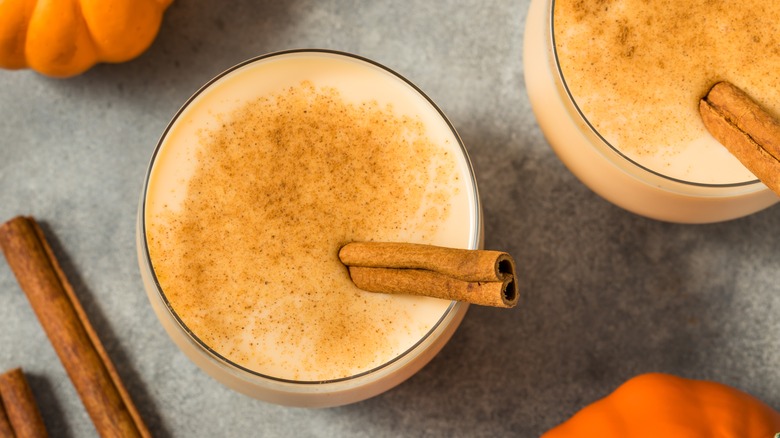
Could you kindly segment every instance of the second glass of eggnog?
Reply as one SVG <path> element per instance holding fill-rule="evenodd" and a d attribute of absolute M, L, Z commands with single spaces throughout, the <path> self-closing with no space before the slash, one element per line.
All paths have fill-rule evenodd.
<path fill-rule="evenodd" d="M 279 404 L 310 407 L 338 406 L 372 397 L 402 382 L 424 366 L 446 343 L 464 316 L 466 304 L 422 297 L 377 294 L 356 289 L 337 254 L 340 247 L 351 241 L 402 241 L 472 249 L 482 247 L 481 209 L 475 179 L 465 148 L 443 113 L 415 86 L 387 68 L 357 56 L 325 50 L 295 50 L 259 57 L 230 69 L 207 84 L 182 107 L 163 134 L 150 164 L 138 216 L 138 255 L 145 286 L 154 311 L 173 340 L 198 366 L 222 383 L 248 395 Z"/>
<path fill-rule="evenodd" d="M 526 23 L 524 57 L 526 83 L 533 110 L 548 141 L 566 166 L 584 183 L 607 200 L 637 214 L 670 222 L 697 223 L 724 221 L 753 213 L 776 203 L 778 198 L 707 132 L 698 114 L 698 102 L 717 81 L 729 81 L 746 91 L 775 115 L 780 114 L 780 83 L 777 76 L 780 60 L 774 28 L 780 12 L 780 3 L 760 1 L 731 1 L 649 2 L 642 0 L 609 0 L 590 2 L 571 0 L 532 0 Z"/>

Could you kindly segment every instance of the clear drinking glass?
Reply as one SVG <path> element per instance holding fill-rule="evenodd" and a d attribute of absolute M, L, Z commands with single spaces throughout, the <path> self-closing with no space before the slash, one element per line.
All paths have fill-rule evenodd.
<path fill-rule="evenodd" d="M 175 156 L 178 140 L 172 140 L 171 133 L 189 123 L 195 125 L 213 109 L 209 107 L 214 98 L 227 96 L 227 101 L 244 99 L 246 95 L 263 94 L 261 88 L 276 80 L 287 81 L 290 76 L 323 75 L 336 75 L 344 68 L 359 75 L 347 80 L 353 84 L 363 82 L 361 90 L 372 90 L 403 95 L 415 102 L 417 109 L 429 123 L 433 123 L 452 140 L 452 150 L 457 156 L 460 177 L 466 182 L 466 212 L 455 229 L 447 231 L 455 238 L 453 245 L 473 249 L 480 248 L 483 240 L 482 214 L 475 177 L 465 148 L 455 130 L 438 107 L 414 85 L 395 72 L 374 62 L 354 55 L 326 50 L 293 50 L 261 56 L 237 65 L 214 78 L 191 97 L 172 119 L 158 143 L 148 169 L 138 212 L 137 225 L 137 239 L 138 259 L 147 295 L 158 318 L 176 345 L 203 370 L 228 387 L 253 397 L 278 404 L 308 407 L 326 407 L 352 403 L 374 396 L 397 385 L 415 373 L 431 360 L 450 338 L 463 318 L 468 306 L 457 302 L 445 303 L 436 323 L 407 350 L 377 367 L 348 377 L 329 380 L 301 381 L 267 375 L 235 363 L 209 346 L 185 324 L 169 301 L 156 276 L 147 241 L 147 218 L 146 214 L 150 177 L 155 171 L 164 172 L 166 168 L 156 169 L 161 156 Z M 275 65 L 295 65 L 272 74 Z M 312 60 L 318 61 L 316 68 L 306 71 Z"/>
<path fill-rule="evenodd" d="M 582 182 L 597 194 L 620 207 L 640 215 L 664 221 L 683 223 L 702 223 L 722 221 L 745 216 L 770 206 L 778 201 L 778 197 L 754 177 L 720 183 L 703 183 L 679 177 L 642 165 L 605 140 L 582 113 L 572 97 L 558 62 L 553 36 L 553 10 L 556 0 L 532 0 L 526 22 L 524 48 L 525 81 L 532 108 L 543 132 L 554 151 L 570 171 Z"/>

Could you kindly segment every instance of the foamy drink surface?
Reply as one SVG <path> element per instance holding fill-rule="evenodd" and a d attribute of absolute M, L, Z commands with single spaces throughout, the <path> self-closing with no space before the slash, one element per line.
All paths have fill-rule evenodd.
<path fill-rule="evenodd" d="M 146 203 L 146 236 L 154 271 L 167 300 L 180 319 L 203 343 L 223 357 L 251 371 L 276 378 L 303 381 L 321 381 L 347 377 L 373 369 L 397 357 L 425 336 L 446 312 L 451 302 L 427 298 L 392 296 L 361 291 L 353 285 L 336 252 L 347 241 L 415 241 L 466 247 L 469 241 L 470 186 L 457 140 L 445 122 L 432 122 L 437 114 L 419 114 L 425 99 L 400 92 L 400 81 L 377 69 L 367 71 L 358 64 L 314 56 L 278 60 L 235 75 L 192 104 L 166 136 L 151 173 Z"/>
<path fill-rule="evenodd" d="M 607 142 L 637 163 L 663 175 L 690 182 L 709 184 L 731 184 L 756 180 L 748 171 L 706 132 L 698 112 L 698 102 L 716 82 L 726 80 L 743 89 L 775 115 L 780 115 L 780 31 L 778 25 L 780 2 L 751 0 L 743 1 L 719 1 L 703 0 L 660 2 L 641 0 L 554 0 L 553 30 L 559 65 L 570 93 L 586 119 Z"/>

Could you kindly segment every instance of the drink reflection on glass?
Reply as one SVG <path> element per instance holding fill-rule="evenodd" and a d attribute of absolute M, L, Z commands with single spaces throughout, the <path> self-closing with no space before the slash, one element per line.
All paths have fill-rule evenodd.
<path fill-rule="evenodd" d="M 350 241 L 404 241 L 476 249 L 482 241 L 481 211 L 474 175 L 461 140 L 439 109 L 413 85 L 388 69 L 358 57 L 333 51 L 287 51 L 254 59 L 228 70 L 205 86 L 183 106 L 163 134 L 150 165 L 138 218 L 139 263 L 152 307 L 174 341 L 197 365 L 226 385 L 254 397 L 280 404 L 315 407 L 340 405 L 365 399 L 395 386 L 425 365 L 444 345 L 459 324 L 467 308 L 465 304 L 423 297 L 393 296 L 357 290 L 337 256 L 340 247 Z"/>
<path fill-rule="evenodd" d="M 780 52 L 773 31 L 780 4 L 759 1 L 737 2 L 712 2 L 705 0 L 665 3 L 625 0 L 583 2 L 572 0 L 532 0 L 526 25 L 524 56 L 526 83 L 533 110 L 548 141 L 566 166 L 585 184 L 606 199 L 636 214 L 667 221 L 689 223 L 716 222 L 751 214 L 775 203 L 779 199 L 706 131 L 698 113 L 698 102 L 717 81 L 730 81 L 754 96 L 760 96 L 763 105 L 776 114 L 780 113 L 780 82 L 774 73 L 780 66 Z"/>

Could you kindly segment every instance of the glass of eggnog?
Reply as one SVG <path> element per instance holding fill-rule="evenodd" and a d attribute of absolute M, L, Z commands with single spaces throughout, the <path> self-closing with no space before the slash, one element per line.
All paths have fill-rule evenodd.
<path fill-rule="evenodd" d="M 728 81 L 742 88 L 770 111 L 780 115 L 780 84 L 776 73 L 780 65 L 780 53 L 776 33 L 776 21 L 780 14 L 780 3 L 760 1 L 720 1 L 650 2 L 643 0 L 532 0 L 526 23 L 524 49 L 525 78 L 530 101 L 544 135 L 565 165 L 586 185 L 602 197 L 623 208 L 646 217 L 678 223 L 703 223 L 729 220 L 759 211 L 777 202 L 778 198 L 707 132 L 698 113 L 699 101 L 717 81 Z"/>
<path fill-rule="evenodd" d="M 338 406 L 366 399 L 394 387 L 422 368 L 447 342 L 463 318 L 468 305 L 434 298 L 370 293 L 356 288 L 338 257 L 339 248 L 350 241 L 400 241 L 478 250 L 482 244 L 481 208 L 474 174 L 466 151 L 456 131 L 438 107 L 413 84 L 389 69 L 361 57 L 327 50 L 294 50 L 258 57 L 231 68 L 205 85 L 183 105 L 165 130 L 155 150 L 146 177 L 137 222 L 138 257 L 146 291 L 157 317 L 178 347 L 201 368 L 221 383 L 250 396 L 278 404 L 308 407 Z"/>

